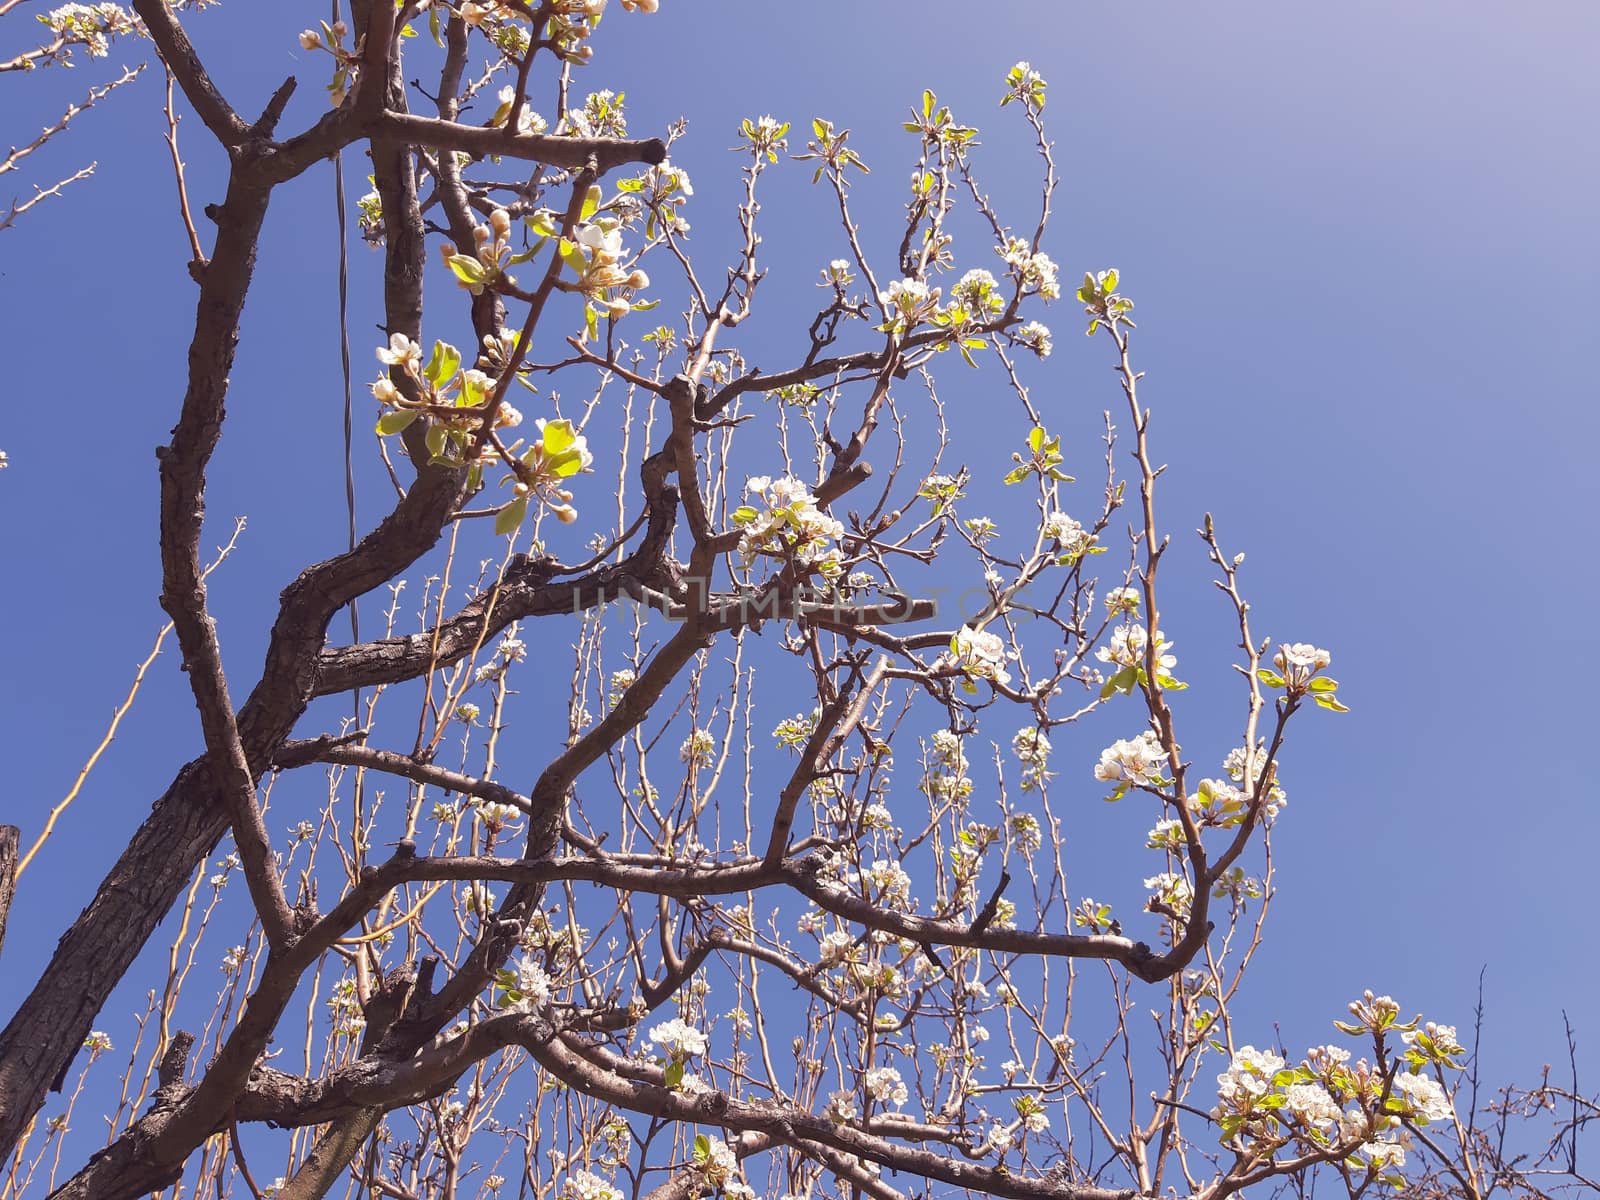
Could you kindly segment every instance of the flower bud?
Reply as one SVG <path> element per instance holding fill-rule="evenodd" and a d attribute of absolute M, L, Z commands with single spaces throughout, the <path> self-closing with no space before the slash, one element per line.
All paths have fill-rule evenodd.
<path fill-rule="evenodd" d="M 650 281 L 647 273 L 640 269 L 636 269 L 628 276 L 627 286 L 635 290 L 642 290 L 648 288 Z"/>
<path fill-rule="evenodd" d="M 334 22 L 331 28 L 336 39 L 343 39 L 348 32 L 348 27 L 344 21 L 339 20 Z"/>
<path fill-rule="evenodd" d="M 505 236 L 509 233 L 511 225 L 510 216 L 506 210 L 497 208 L 491 213 L 490 222 L 494 233 L 500 236 Z"/>
<path fill-rule="evenodd" d="M 457 254 L 457 248 L 454 243 L 449 241 L 441 242 L 440 249 L 441 256 L 447 267 L 449 264 L 449 260 Z"/>
<path fill-rule="evenodd" d="M 299 34 L 299 43 L 304 49 L 311 50 L 319 48 L 322 43 L 321 35 L 316 31 L 308 29 Z"/>
<path fill-rule="evenodd" d="M 614 320 L 619 319 L 629 314 L 631 307 L 628 301 L 621 299 L 612 299 L 605 304 L 608 317 Z"/>
<path fill-rule="evenodd" d="M 570 524 L 576 521 L 577 514 L 574 508 L 566 505 L 553 507 L 552 512 L 562 524 Z"/>
<path fill-rule="evenodd" d="M 401 394 L 396 386 L 388 377 L 377 379 L 371 386 L 372 394 L 380 403 L 393 404 L 399 400 Z"/>

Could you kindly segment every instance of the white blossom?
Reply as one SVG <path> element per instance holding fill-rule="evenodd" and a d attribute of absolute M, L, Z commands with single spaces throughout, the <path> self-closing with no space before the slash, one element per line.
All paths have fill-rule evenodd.
<path fill-rule="evenodd" d="M 1133 739 L 1119 740 L 1103 750 L 1094 772 L 1095 779 L 1105 782 L 1134 785 L 1152 785 L 1163 777 L 1167 755 L 1154 731 L 1146 730 Z"/>
<path fill-rule="evenodd" d="M 659 1045 L 671 1056 L 678 1059 L 705 1054 L 709 1045 L 702 1031 L 680 1019 L 675 1018 L 658 1025 L 650 1031 L 650 1040 Z"/>
<path fill-rule="evenodd" d="M 1434 1079 L 1428 1075 L 1400 1073 L 1393 1081 L 1393 1094 L 1404 1100 L 1415 1114 L 1429 1121 L 1444 1120 L 1453 1114 L 1453 1107 L 1442 1086 Z"/>
<path fill-rule="evenodd" d="M 1211 1114 L 1216 1118 L 1248 1112 L 1258 1100 L 1271 1090 L 1273 1076 L 1284 1068 L 1285 1060 L 1269 1051 L 1260 1051 L 1248 1044 L 1236 1050 L 1227 1069 L 1218 1076 L 1218 1103 Z"/>
<path fill-rule="evenodd" d="M 1292 1084 L 1285 1091 L 1285 1105 L 1288 1110 L 1308 1125 L 1320 1129 L 1326 1129 L 1338 1123 L 1342 1115 L 1340 1107 L 1320 1083 L 1309 1082 Z"/>
<path fill-rule="evenodd" d="M 599 1176 L 585 1170 L 579 1170 L 569 1174 L 566 1184 L 561 1193 L 562 1200 L 623 1200 L 624 1193 Z"/>
<path fill-rule="evenodd" d="M 951 648 L 962 671 L 972 678 L 990 680 L 1001 687 L 1010 682 L 1010 676 L 1004 667 L 1005 652 L 1003 640 L 997 635 L 964 625 L 954 635 Z"/>
<path fill-rule="evenodd" d="M 904 1105 L 909 1097 L 908 1090 L 897 1069 L 890 1067 L 871 1068 L 863 1075 L 863 1084 L 868 1094 L 881 1103 L 891 1103 L 897 1107 Z"/>

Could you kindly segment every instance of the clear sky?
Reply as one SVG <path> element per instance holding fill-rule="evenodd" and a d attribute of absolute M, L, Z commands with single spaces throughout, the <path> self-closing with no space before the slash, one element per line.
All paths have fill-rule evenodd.
<path fill-rule="evenodd" d="M 1487 966 L 1490 1078 L 1529 1077 L 1560 1052 L 1561 1008 L 1595 1046 L 1592 864 L 1600 819 L 1582 748 L 1592 736 L 1579 644 L 1597 600 L 1597 236 L 1600 8 L 1581 2 L 1003 4 L 669 1 L 652 21 L 607 19 L 585 87 L 626 90 L 636 135 L 686 116 L 690 133 L 674 156 L 696 180 L 695 234 L 715 248 L 736 181 L 733 134 L 741 116 L 830 117 L 876 169 L 861 203 L 891 216 L 913 158 L 898 122 L 925 86 L 995 138 L 983 165 L 992 193 L 1032 197 L 1034 162 L 994 110 L 1006 68 L 1025 58 L 1051 82 L 1047 109 L 1063 179 L 1048 251 L 1068 277 L 1114 264 L 1134 300 L 1169 523 L 1188 557 L 1166 604 L 1187 677 L 1222 679 L 1231 655 L 1226 622 L 1186 532 L 1212 510 L 1228 547 L 1248 552 L 1248 585 L 1262 632 L 1330 647 L 1351 715 L 1307 714 L 1293 734 L 1285 769 L 1292 802 L 1276 833 L 1280 896 L 1241 1016 L 1304 1045 L 1365 986 L 1466 1026 L 1479 968 Z M 98 173 L 0 236 L 0 343 L 7 367 L 0 547 L 9 643 L 0 702 L 8 768 L 0 815 L 32 834 L 71 782 L 159 625 L 154 450 L 178 411 L 194 298 L 161 135 L 160 81 L 148 73 L 49 153 L 32 178 L 98 158 Z M 299 568 L 343 547 L 330 171 L 318 170 L 275 199 L 236 367 L 229 428 L 208 491 L 214 545 L 238 512 L 252 525 L 213 593 L 237 695 L 252 679 L 277 593 Z M 6 1015 L 148 806 L 200 742 L 186 684 L 169 652 L 81 800 L 23 884 L 0 975 Z M 227 0 L 190 24 L 219 84 L 252 113 L 286 73 L 303 79 L 287 128 L 316 116 L 323 71 L 294 42 L 322 7 Z M 795 166 L 766 212 L 774 300 L 837 252 L 835 227 Z M 1039 384 L 1066 424 L 1119 402 L 1102 348 L 1083 344 L 1072 304 L 1053 311 L 1057 350 Z M 21 140 L 107 69 L 103 65 L 6 80 L 2 139 Z M 357 380 L 368 379 L 378 255 L 353 247 Z M 218 162 L 192 118 L 182 128 L 198 204 L 217 198 Z M 1098 747 L 1078 742 L 1059 768 L 1088 777 Z M 134 1001 L 126 988 L 101 1023 L 114 1030 Z M 352 196 L 365 190 L 356 153 L 346 157 Z M 1001 453 L 976 433 L 971 457 Z"/>

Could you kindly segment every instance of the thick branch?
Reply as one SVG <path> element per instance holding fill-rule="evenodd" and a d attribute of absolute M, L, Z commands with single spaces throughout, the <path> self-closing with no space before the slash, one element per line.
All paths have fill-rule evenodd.
<path fill-rule="evenodd" d="M 480 156 L 496 155 L 538 162 L 569 169 L 580 169 L 592 159 L 602 174 L 627 163 L 660 164 L 666 157 L 666 144 L 659 139 L 634 140 L 611 138 L 585 138 L 512 133 L 507 130 L 462 124 L 398 112 L 385 112 L 374 120 L 372 134 L 438 149 L 460 151 Z"/>
<path fill-rule="evenodd" d="M 144 23 L 164 62 L 169 66 L 192 106 L 210 130 L 224 146 L 231 148 L 239 145 L 249 136 L 250 130 L 215 86 L 166 0 L 133 0 L 133 6 Z"/>

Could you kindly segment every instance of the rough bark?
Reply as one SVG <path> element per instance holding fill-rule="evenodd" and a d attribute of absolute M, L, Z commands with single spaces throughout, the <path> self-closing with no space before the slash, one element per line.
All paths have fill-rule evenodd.
<path fill-rule="evenodd" d="M 0 825 L 0 952 L 3 952 L 4 940 L 9 910 L 14 896 L 20 832 L 17 826 Z"/>

